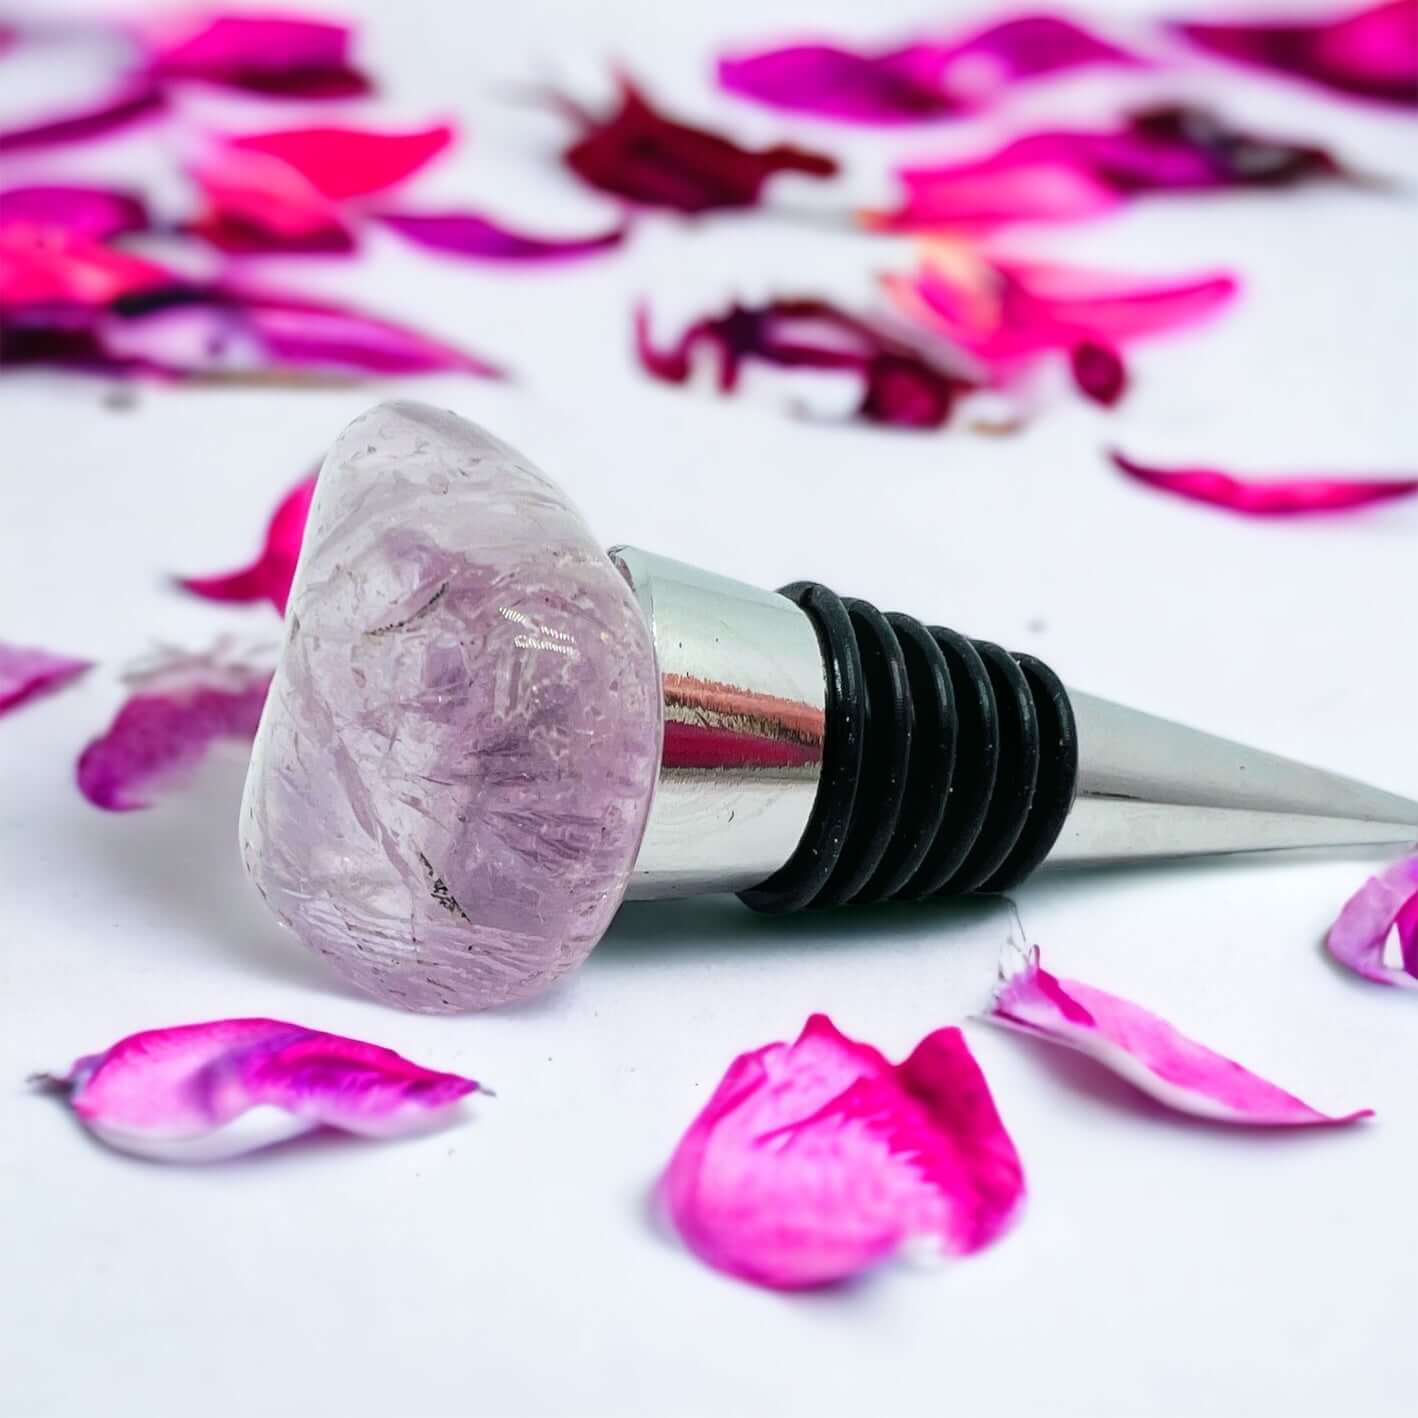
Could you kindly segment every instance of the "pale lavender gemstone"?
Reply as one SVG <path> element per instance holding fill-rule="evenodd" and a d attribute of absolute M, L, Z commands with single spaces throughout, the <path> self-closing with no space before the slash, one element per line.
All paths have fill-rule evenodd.
<path fill-rule="evenodd" d="M 621 901 L 642 836 L 658 768 L 661 737 L 659 688 L 650 635 L 631 592 L 559 488 L 507 446 L 457 416 L 413 402 L 377 406 L 345 429 L 322 468 L 288 611 L 285 646 L 255 744 L 242 813 L 242 855 L 257 887 L 282 921 L 360 987 L 393 1004 L 429 1012 L 476 1009 L 531 995 L 578 965 L 601 937 Z"/>

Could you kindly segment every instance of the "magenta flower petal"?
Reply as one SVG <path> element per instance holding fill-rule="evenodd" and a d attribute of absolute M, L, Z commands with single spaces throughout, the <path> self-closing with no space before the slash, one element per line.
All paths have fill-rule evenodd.
<path fill-rule="evenodd" d="M 268 600 L 283 615 L 298 560 L 309 510 L 316 484 L 316 476 L 311 474 L 283 497 L 269 520 L 262 552 L 250 565 L 233 572 L 214 576 L 181 578 L 178 583 L 188 591 L 211 600 L 241 603 Z"/>
<path fill-rule="evenodd" d="M 1367 1109 L 1337 1116 L 1320 1113 L 1292 1095 L 1184 1035 L 1162 1019 L 1136 1004 L 1077 981 L 1057 978 L 1043 969 L 1035 948 L 1022 968 L 1004 981 L 988 1017 L 997 1022 L 1082 1052 L 1173 1110 L 1214 1121 L 1261 1127 L 1291 1127 L 1349 1123 L 1373 1114 Z"/>
<path fill-rule="evenodd" d="M 1367 882 L 1344 907 L 1327 937 L 1328 950 L 1338 961 L 1368 979 L 1384 984 L 1418 988 L 1418 855 L 1400 861 Z M 1391 957 L 1388 947 L 1391 940 L 1395 948 Z"/>
<path fill-rule="evenodd" d="M 1346 510 L 1409 496 L 1418 491 L 1418 479 L 1318 477 L 1291 477 L 1261 481 L 1246 480 L 1218 470 L 1205 468 L 1160 469 L 1139 462 L 1114 450 L 1111 461 L 1127 476 L 1147 486 L 1200 503 L 1255 517 L 1281 517 Z"/>
<path fill-rule="evenodd" d="M 175 278 L 168 269 L 61 225 L 40 225 L 7 220 L 0 222 L 0 300 L 7 322 L 29 306 L 96 308 L 170 284 Z"/>
<path fill-rule="evenodd" d="M 195 15 L 174 25 L 162 23 L 147 32 L 146 38 L 154 71 L 164 79 L 185 79 L 281 97 L 312 99 L 352 97 L 370 91 L 370 79 L 351 62 L 352 30 L 346 25 L 319 19 L 275 13 L 212 13 Z"/>
<path fill-rule="evenodd" d="M 149 224 L 148 212 L 141 197 L 125 190 L 84 186 L 36 185 L 0 190 L 0 225 L 20 224 L 30 228 L 60 229 L 97 242 L 103 242 L 128 232 L 145 230 Z"/>
<path fill-rule="evenodd" d="M 295 169 L 324 197 L 336 202 L 384 190 L 408 178 L 451 144 L 455 131 L 446 124 L 407 132 L 385 132 L 334 126 L 315 127 L 244 135 L 230 140 L 232 148 L 273 157 Z"/>
<path fill-rule="evenodd" d="M 1092 65 L 1135 65 L 1138 58 L 1061 17 L 1038 13 L 994 23 L 962 40 L 922 40 L 884 50 L 859 52 L 829 43 L 807 43 L 722 59 L 717 67 L 720 84 L 729 91 L 777 108 L 855 122 L 889 124 L 933 119 L 977 109 L 1014 83 Z"/>
<path fill-rule="evenodd" d="M 0 642 L 0 716 L 30 700 L 58 690 L 84 673 L 91 667 L 92 662 L 54 654 L 45 650 L 21 647 Z"/>
<path fill-rule="evenodd" d="M 77 763 L 77 783 L 83 795 L 98 808 L 118 812 L 146 809 L 162 793 L 186 781 L 214 743 L 223 740 L 246 741 L 254 737 L 271 677 L 270 671 L 235 662 L 214 653 L 170 658 L 129 680 L 130 695 L 107 730 L 84 749 Z"/>
<path fill-rule="evenodd" d="M 147 80 L 127 82 L 122 88 L 84 108 L 50 115 L 24 125 L 0 131 L 0 153 L 11 153 L 51 146 L 96 140 L 140 120 L 153 117 L 165 111 L 168 102 L 160 86 Z"/>
<path fill-rule="evenodd" d="M 1406 107 L 1418 107 L 1418 0 L 1384 0 L 1380 3 L 1330 19 L 1260 20 L 1236 23 L 1179 22 L 1173 27 L 1194 44 L 1226 59 L 1298 77 L 1338 92 Z"/>
<path fill-rule="evenodd" d="M 270 1019 L 230 1019 L 141 1032 L 125 1038 L 101 1054 L 79 1059 L 60 1083 L 70 1088 L 70 1104 L 92 1134 L 120 1151 L 163 1161 L 202 1162 L 231 1158 L 322 1127 L 366 1137 L 390 1138 L 424 1131 L 448 1120 L 458 1102 L 479 1087 L 472 1079 L 422 1068 L 387 1048 Z"/>
<path fill-rule="evenodd" d="M 752 206 L 759 202 L 764 184 L 777 173 L 794 172 L 817 178 L 833 177 L 838 167 L 831 157 L 788 145 L 778 145 L 762 151 L 748 150 L 714 133 L 674 121 L 657 112 L 632 83 L 620 82 L 620 106 L 611 116 L 597 120 L 569 108 L 583 128 L 582 135 L 565 151 L 564 160 L 570 169 L 592 186 L 636 204 L 669 208 L 687 213 Z"/>
<path fill-rule="evenodd" d="M 1126 389 L 1128 380 L 1126 367 L 1117 349 L 1088 339 L 1076 344 L 1070 352 L 1071 371 L 1077 388 L 1090 400 L 1106 407 L 1116 406 Z"/>
<path fill-rule="evenodd" d="M 206 206 L 188 228 L 217 247 L 232 253 L 295 252 L 346 252 L 356 244 L 336 204 L 319 192 L 300 172 L 275 157 L 228 148 L 191 166 L 191 176 L 202 194 Z"/>
<path fill-rule="evenodd" d="M 623 243 L 628 229 L 624 224 L 594 235 L 581 237 L 554 237 L 534 235 L 515 230 L 471 210 L 432 213 L 380 212 L 377 219 L 406 239 L 426 249 L 478 260 L 532 263 L 571 259 L 611 249 Z"/>
<path fill-rule="evenodd" d="M 948 1254 L 966 1256 L 995 1242 L 1015 1219 L 1025 1192 L 1021 1162 L 960 1029 L 941 1029 L 926 1037 L 903 1064 L 893 1066 L 874 1048 L 846 1039 L 824 1015 L 814 1015 L 794 1044 L 773 1044 L 738 1057 L 679 1144 L 661 1183 L 670 1218 L 689 1247 L 711 1266 L 756 1283 L 784 1290 L 818 1286 L 850 1278 L 916 1241 L 930 1242 Z"/>

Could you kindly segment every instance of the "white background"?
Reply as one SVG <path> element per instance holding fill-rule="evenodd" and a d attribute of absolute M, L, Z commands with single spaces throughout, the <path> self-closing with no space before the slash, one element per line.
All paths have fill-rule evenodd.
<path fill-rule="evenodd" d="M 484 271 L 373 242 L 365 264 L 272 262 L 270 276 L 360 299 L 502 358 L 520 377 L 506 385 L 451 378 L 333 390 L 141 388 L 135 409 L 108 408 L 100 384 L 45 375 L 0 381 L 0 635 L 102 660 L 79 687 L 0 723 L 0 1403 L 6 1415 L 365 1414 L 1376 1414 L 1410 1412 L 1418 1377 L 1411 1308 L 1418 1291 L 1418 998 L 1344 976 L 1321 953 L 1324 928 L 1379 858 L 1250 861 L 1040 880 L 1017 894 L 1024 927 L 1054 968 L 1135 998 L 1323 1108 L 1376 1107 L 1377 1121 L 1349 1131 L 1267 1136 L 1178 1121 L 1071 1057 L 974 1025 L 970 1036 L 1029 1171 L 1028 1214 L 995 1250 L 941 1271 L 890 1269 L 840 1292 L 785 1298 L 709 1272 L 658 1230 L 646 1202 L 656 1171 L 735 1053 L 794 1033 L 813 1009 L 894 1054 L 981 1005 L 1012 921 L 1002 905 L 762 920 L 728 900 L 628 908 L 578 977 L 534 1004 L 481 1017 L 420 1018 L 354 996 L 275 926 L 241 876 L 233 841 L 241 762 L 214 760 L 192 790 L 143 815 L 102 816 L 73 787 L 73 757 L 119 704 L 118 669 L 157 642 L 274 641 L 274 615 L 182 599 L 163 577 L 241 563 L 270 508 L 351 416 L 396 388 L 484 420 L 563 481 L 599 531 L 770 585 L 804 575 L 1044 656 L 1077 685 L 1418 796 L 1414 574 L 1418 502 L 1318 522 L 1248 523 L 1135 488 L 1108 469 L 1100 449 L 1256 471 L 1399 471 L 1418 467 L 1413 127 L 1400 118 L 1191 62 L 1171 75 L 1071 82 L 1035 92 L 997 121 L 882 135 L 781 118 L 714 93 L 706 66 L 716 46 L 816 28 L 889 38 L 949 7 L 819 0 L 469 4 L 366 0 L 365 54 L 388 94 L 350 114 L 392 123 L 456 113 L 471 135 L 418 195 L 481 204 L 536 229 L 589 231 L 612 213 L 555 167 L 560 125 L 512 91 L 549 79 L 596 97 L 610 59 L 628 64 L 677 109 L 756 139 L 791 134 L 846 155 L 852 170 L 837 188 L 783 182 L 779 216 L 644 220 L 623 254 L 554 272 Z M 1408 180 L 1402 196 L 1347 190 L 1152 202 L 1106 223 L 1011 238 L 1014 248 L 1165 274 L 1225 264 L 1244 276 L 1245 300 L 1218 324 L 1138 351 L 1136 390 L 1114 415 L 1087 408 L 1060 383 L 1026 433 L 908 435 L 792 420 L 777 386 L 731 400 L 649 384 L 628 358 L 629 305 L 648 296 L 666 328 L 735 294 L 818 293 L 868 300 L 877 272 L 909 261 L 909 246 L 802 216 L 884 197 L 897 156 L 962 151 L 1040 118 L 1102 116 L 1121 98 L 1161 92 L 1224 99 L 1235 117 L 1327 140 L 1358 164 Z M 495 1087 L 458 1129 L 400 1145 L 319 1139 L 205 1171 L 143 1164 L 103 1150 L 23 1078 L 145 1027 L 260 1013 L 371 1039 Z M 23 172 L 172 180 L 170 139 L 137 134 Z M 6 60 L 7 109 L 31 108 L 49 78 Z M 285 120 L 279 107 L 215 105 L 253 127 Z"/>

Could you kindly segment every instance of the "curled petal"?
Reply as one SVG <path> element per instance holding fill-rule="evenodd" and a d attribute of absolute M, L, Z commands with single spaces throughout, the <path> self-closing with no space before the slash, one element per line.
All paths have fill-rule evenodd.
<path fill-rule="evenodd" d="M 632 83 L 621 81 L 619 109 L 605 119 L 577 115 L 585 131 L 563 156 L 568 166 L 588 184 L 634 203 L 695 213 L 722 208 L 755 206 L 769 177 L 790 171 L 822 179 L 836 174 L 838 164 L 827 156 L 785 144 L 759 151 L 746 149 L 715 133 L 671 120 L 657 111 Z"/>
<path fill-rule="evenodd" d="M 623 243 L 628 229 L 624 224 L 595 235 L 580 237 L 551 237 L 527 234 L 508 227 L 481 214 L 468 211 L 428 213 L 387 212 L 377 215 L 380 221 L 406 239 L 426 249 L 479 260 L 532 263 L 570 259 L 611 249 Z"/>
<path fill-rule="evenodd" d="M 0 715 L 9 712 L 27 701 L 58 690 L 87 671 L 92 662 L 54 654 L 45 650 L 20 647 L 0 642 Z"/>
<path fill-rule="evenodd" d="M 1289 1127 L 1347 1123 L 1373 1115 L 1368 1108 L 1337 1117 L 1319 1112 L 1292 1095 L 1184 1035 L 1162 1019 L 1134 1003 L 1077 981 L 1055 977 L 1042 968 L 1036 948 L 1021 968 L 1003 982 L 988 1017 L 994 1021 L 1082 1052 L 1173 1110 L 1214 1121 L 1261 1127 Z"/>
<path fill-rule="evenodd" d="M 0 225 L 20 224 L 31 229 L 59 229 L 96 242 L 103 242 L 125 233 L 144 230 L 149 226 L 148 212 L 141 197 L 126 190 L 84 186 L 38 185 L 0 190 Z"/>
<path fill-rule="evenodd" d="M 1110 455 L 1115 466 L 1133 480 L 1163 492 L 1249 516 L 1282 517 L 1347 510 L 1409 496 L 1418 491 L 1418 478 L 1290 477 L 1260 481 L 1242 479 L 1218 470 L 1205 468 L 1162 469 L 1139 462 L 1115 450 Z"/>
<path fill-rule="evenodd" d="M 1330 19 L 1262 20 L 1234 23 L 1179 22 L 1173 27 L 1191 42 L 1219 56 L 1242 63 L 1298 77 L 1335 91 L 1407 107 L 1418 107 L 1418 4 L 1413 0 L 1384 0 L 1376 4 Z"/>
<path fill-rule="evenodd" d="M 717 69 L 721 85 L 730 91 L 777 108 L 862 123 L 898 123 L 926 120 L 972 111 L 1017 82 L 1093 65 L 1132 65 L 1141 62 L 1118 47 L 1059 16 L 1038 13 L 995 23 L 963 39 L 925 39 L 883 50 L 857 51 L 827 43 L 807 43 L 722 59 Z"/>
<path fill-rule="evenodd" d="M 233 253 L 285 252 L 342 252 L 354 249 L 354 240 L 335 204 L 319 192 L 300 172 L 275 157 L 229 149 L 193 165 L 190 173 L 202 194 L 206 206 L 190 229 L 214 245 Z"/>
<path fill-rule="evenodd" d="M 270 671 L 239 663 L 215 653 L 170 658 L 130 679 L 130 695 L 107 730 L 84 749 L 77 763 L 77 783 L 84 796 L 98 808 L 118 812 L 146 809 L 161 793 L 186 781 L 214 743 L 223 740 L 243 742 L 254 738 L 271 678 Z"/>
<path fill-rule="evenodd" d="M 119 1151 L 163 1161 L 202 1162 L 231 1158 L 322 1127 L 366 1137 L 389 1138 L 423 1131 L 448 1120 L 458 1101 L 479 1088 L 473 1080 L 420 1067 L 390 1049 L 270 1019 L 229 1019 L 141 1032 L 125 1038 L 101 1054 L 82 1058 L 57 1083 L 68 1088 L 73 1111 L 93 1134 Z"/>
<path fill-rule="evenodd" d="M 203 12 L 174 23 L 163 22 L 147 30 L 144 36 L 155 73 L 163 78 L 192 80 L 275 96 L 306 99 L 343 98 L 369 92 L 371 80 L 351 62 L 352 30 L 344 24 L 290 14 Z"/>
<path fill-rule="evenodd" d="M 455 134 L 449 125 L 441 125 L 404 133 L 326 126 L 243 135 L 230 140 L 230 146 L 240 151 L 266 155 L 294 168 L 321 196 L 336 202 L 388 189 L 409 177 L 450 145 Z"/>
<path fill-rule="evenodd" d="M 26 307 L 74 306 L 83 309 L 98 309 L 121 299 L 166 286 L 175 278 L 168 268 L 106 244 L 64 225 L 42 225 L 7 219 L 0 223 L 0 304 L 8 321 Z"/>
<path fill-rule="evenodd" d="M 1021 1162 L 960 1029 L 941 1029 L 927 1036 L 904 1063 L 892 1066 L 877 1050 L 844 1037 L 825 1015 L 814 1015 L 794 1044 L 773 1044 L 737 1058 L 678 1146 L 661 1182 L 668 1214 L 689 1247 L 714 1267 L 766 1286 L 791 1290 L 848 1279 L 919 1239 L 953 1255 L 968 1255 L 996 1241 L 1014 1220 L 1025 1192 Z"/>
<path fill-rule="evenodd" d="M 1118 403 L 1127 388 L 1127 372 L 1125 364 L 1115 348 L 1090 340 L 1083 340 L 1074 346 L 1070 353 L 1071 370 L 1077 387 L 1090 400 L 1106 407 L 1112 407 Z"/>
<path fill-rule="evenodd" d="M 1384 984 L 1418 988 L 1418 855 L 1399 862 L 1371 879 L 1348 901 L 1328 934 L 1327 943 L 1330 953 L 1341 963 L 1366 978 Z"/>
<path fill-rule="evenodd" d="M 10 153 L 65 144 L 96 140 L 140 120 L 157 116 L 166 110 L 167 100 L 160 86 L 145 79 L 127 83 L 120 89 L 85 108 L 49 115 L 25 125 L 0 131 L 0 153 Z"/>
<path fill-rule="evenodd" d="M 312 474 L 295 486 L 279 503 L 269 522 L 262 551 L 253 563 L 236 571 L 216 576 L 181 578 L 179 584 L 185 589 L 204 598 L 218 601 L 242 603 L 269 600 L 283 616 L 297 563 L 317 478 Z"/>

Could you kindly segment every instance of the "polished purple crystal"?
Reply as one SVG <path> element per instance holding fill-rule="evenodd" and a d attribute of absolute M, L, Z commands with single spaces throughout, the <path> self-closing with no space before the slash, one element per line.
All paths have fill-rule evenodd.
<path fill-rule="evenodd" d="M 394 1005 L 429 1011 L 474 1010 L 534 994 L 583 961 L 610 922 L 632 871 L 656 779 L 661 738 L 659 685 L 649 630 L 629 588 L 559 488 L 509 447 L 454 414 L 398 401 L 377 407 L 346 428 L 322 468 L 287 614 L 286 643 L 256 741 L 242 812 L 242 855 L 257 887 L 282 921 L 358 986 Z"/>

